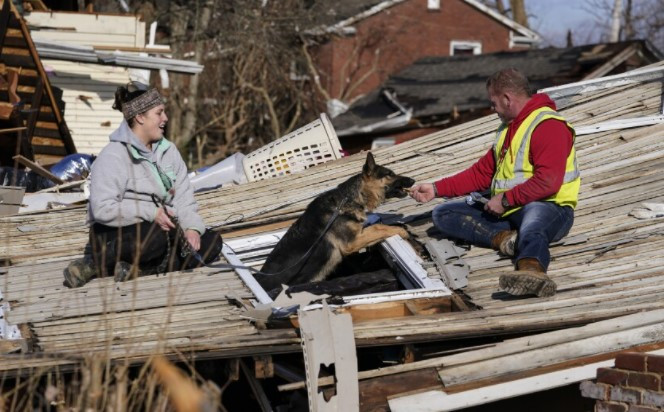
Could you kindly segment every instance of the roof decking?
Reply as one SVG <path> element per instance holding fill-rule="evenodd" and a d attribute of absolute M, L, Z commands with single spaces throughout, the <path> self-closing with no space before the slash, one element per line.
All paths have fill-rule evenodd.
<path fill-rule="evenodd" d="M 469 285 L 464 291 L 482 310 L 359 322 L 354 325 L 356 344 L 360 346 L 507 334 L 573 326 L 624 315 L 664 307 L 664 270 L 660 251 L 664 245 L 664 220 L 658 218 L 639 220 L 627 214 L 644 201 L 663 202 L 664 192 L 659 173 L 664 166 L 664 127 L 661 123 L 578 135 L 576 144 L 583 183 L 573 231 L 561 244 L 552 246 L 551 276 L 559 283 L 559 293 L 551 298 L 509 299 L 498 291 L 496 271 L 511 267 L 510 260 L 500 260 L 496 252 L 474 247 L 465 258 L 471 268 Z M 246 296 L 248 292 L 234 274 L 208 268 L 188 273 L 142 278 L 137 283 L 117 284 L 107 280 L 96 280 L 77 290 L 54 289 L 61 283 L 61 271 L 69 257 L 82 253 L 87 236 L 82 208 L 0 219 L 0 257 L 24 264 L 8 268 L 9 274 L 0 275 L 0 289 L 13 308 L 7 316 L 11 323 L 30 322 L 39 350 L 75 355 L 85 349 L 109 351 L 112 357 L 124 358 L 129 347 L 138 349 L 130 355 L 139 358 L 159 349 L 168 352 L 197 351 L 210 357 L 297 349 L 298 339 L 293 330 L 258 330 L 224 296 L 235 293 Z M 284 178 L 262 181 L 203 194 L 198 197 L 204 219 L 210 225 L 230 224 L 225 230 L 245 228 L 262 234 L 298 215 L 314 195 L 359 171 L 365 158 L 360 155 L 332 162 Z M 421 181 L 430 181 L 466 168 L 490 147 L 498 120 L 491 116 L 374 153 L 378 162 Z M 655 68 L 640 76 L 628 76 L 580 87 L 579 92 L 566 98 L 562 112 L 578 129 L 601 122 L 661 115 L 663 68 Z M 410 216 L 428 212 L 435 203 L 420 205 L 407 198 L 381 206 L 380 212 Z M 76 358 L 3 357 L 0 369 L 14 369 L 20 366 L 76 362 Z M 425 217 L 409 223 L 409 231 L 419 240 L 435 235 Z M 43 264 L 30 263 L 41 258 Z"/>

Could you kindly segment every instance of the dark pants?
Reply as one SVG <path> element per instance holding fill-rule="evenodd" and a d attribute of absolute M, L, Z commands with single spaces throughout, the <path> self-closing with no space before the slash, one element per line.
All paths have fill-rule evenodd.
<path fill-rule="evenodd" d="M 102 276 L 112 276 L 116 261 L 122 261 L 133 265 L 137 264 L 142 271 L 149 272 L 159 269 L 171 271 L 189 269 L 202 265 L 194 256 L 181 256 L 182 244 L 187 240 L 176 235 L 176 230 L 164 231 L 152 222 L 143 222 L 138 224 L 124 227 L 111 227 L 96 223 L 91 228 L 89 236 L 91 252 L 96 266 Z M 201 246 L 198 253 L 206 264 L 212 262 L 219 256 L 222 246 L 222 237 L 217 233 L 207 230 L 201 237 Z"/>
<path fill-rule="evenodd" d="M 552 202 L 540 201 L 530 203 L 505 218 L 496 217 L 484 211 L 482 204 L 478 203 L 471 206 L 464 201 L 453 201 L 437 206 L 433 212 L 433 221 L 435 226 L 447 237 L 458 239 L 482 247 L 491 247 L 491 240 L 498 232 L 517 229 L 518 233 L 515 261 L 525 258 L 536 258 L 546 271 L 550 262 L 549 243 L 560 240 L 570 232 L 574 219 L 574 210 L 570 207 L 562 207 Z"/>

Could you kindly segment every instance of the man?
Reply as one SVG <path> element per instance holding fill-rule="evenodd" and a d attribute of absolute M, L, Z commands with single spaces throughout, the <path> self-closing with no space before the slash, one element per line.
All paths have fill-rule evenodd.
<path fill-rule="evenodd" d="M 493 147 L 470 168 L 453 176 L 435 182 L 415 185 L 410 194 L 418 202 L 427 202 L 436 197 L 452 197 L 490 189 L 490 199 L 485 206 L 478 202 L 471 206 L 464 201 L 449 202 L 438 206 L 433 210 L 433 223 L 444 235 L 484 247 L 490 247 L 515 258 L 516 272 L 500 275 L 499 287 L 513 295 L 553 296 L 558 285 L 545 274 L 550 262 L 549 243 L 561 239 L 572 227 L 580 183 L 580 178 L 574 146 L 575 131 L 556 110 L 555 103 L 545 94 L 531 94 L 527 78 L 515 68 L 508 68 L 493 74 L 486 84 L 491 105 L 501 120 Z"/>

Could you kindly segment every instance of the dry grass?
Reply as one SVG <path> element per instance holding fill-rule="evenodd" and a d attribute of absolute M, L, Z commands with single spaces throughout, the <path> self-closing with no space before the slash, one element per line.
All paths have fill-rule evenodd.
<path fill-rule="evenodd" d="M 204 381 L 190 364 L 184 363 L 187 373 L 160 355 L 155 355 L 142 365 L 130 366 L 128 362 L 114 362 L 106 356 L 95 354 L 84 357 L 80 364 L 75 365 L 73 371 L 60 371 L 55 368 L 48 370 L 36 370 L 24 377 L 8 378 L 2 379 L 2 390 L 0 394 L 0 411 L 5 412 L 33 410 L 75 411 L 169 411 L 187 412 L 224 410 L 221 401 L 221 391 L 212 381 Z"/>

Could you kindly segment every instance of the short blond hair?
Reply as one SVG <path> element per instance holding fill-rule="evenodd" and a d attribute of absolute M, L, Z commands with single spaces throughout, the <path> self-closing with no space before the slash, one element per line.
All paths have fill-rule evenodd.
<path fill-rule="evenodd" d="M 525 95 L 529 97 L 532 95 L 529 82 L 527 78 L 522 72 L 515 68 L 514 67 L 503 69 L 493 74 L 487 79 L 486 86 L 488 91 L 501 92 L 510 91 L 516 93 Z"/>

